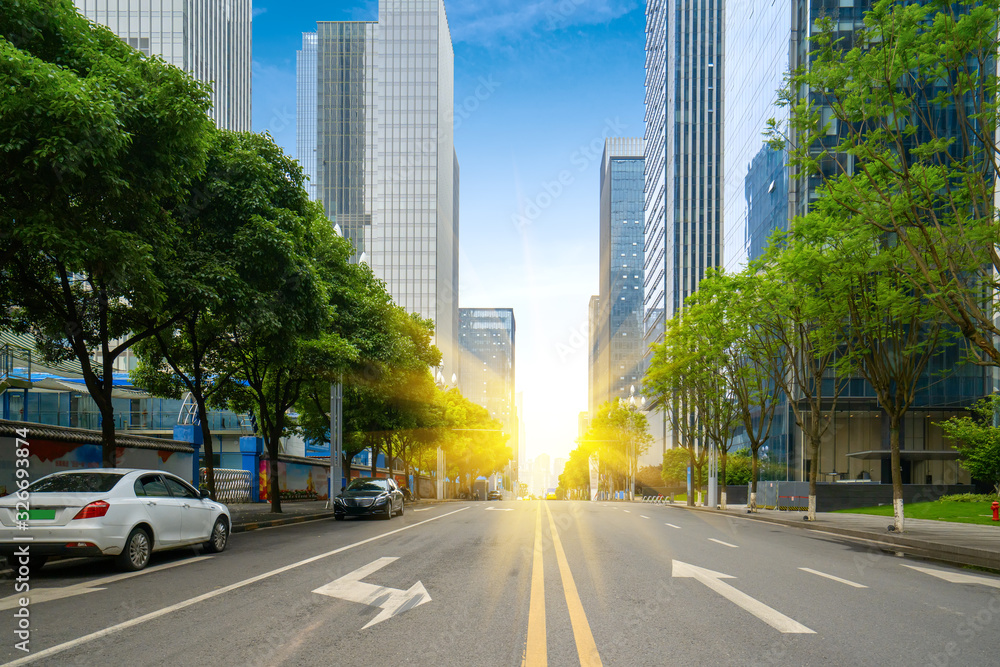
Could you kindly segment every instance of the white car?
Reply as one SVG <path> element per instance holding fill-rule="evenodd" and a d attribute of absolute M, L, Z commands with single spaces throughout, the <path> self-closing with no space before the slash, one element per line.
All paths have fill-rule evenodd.
<path fill-rule="evenodd" d="M 146 568 L 152 552 L 200 544 L 207 552 L 221 552 L 226 548 L 232 519 L 226 506 L 213 501 L 183 480 L 167 472 L 151 470 L 103 469 L 98 468 L 55 473 L 37 480 L 21 493 L 15 492 L 0 499 L 0 555 L 5 556 L 13 568 L 25 563 L 34 569 L 41 567 L 49 556 L 116 556 L 119 567 L 129 572 Z M 29 554 L 27 558 L 22 556 L 25 545 Z"/>

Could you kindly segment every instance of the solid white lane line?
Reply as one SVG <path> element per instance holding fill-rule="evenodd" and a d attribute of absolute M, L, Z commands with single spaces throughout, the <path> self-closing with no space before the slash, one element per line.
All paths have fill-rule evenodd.
<path fill-rule="evenodd" d="M 213 558 L 213 556 L 203 556 L 155 566 L 137 572 L 123 573 L 91 581 L 82 582 L 61 588 L 32 588 L 29 594 L 15 594 L 0 600 L 0 611 L 19 607 L 19 598 L 28 597 L 32 605 L 48 601 L 57 600 L 102 590 L 104 586 L 121 580 L 153 573 L 183 565 L 191 564 Z"/>
<path fill-rule="evenodd" d="M 835 581 L 841 583 L 857 588 L 867 588 L 867 586 L 832 575 L 817 571 L 810 568 L 799 567 L 800 570 L 809 573 Z"/>
<path fill-rule="evenodd" d="M 681 529 L 680 527 L 671 523 L 665 523 L 664 525 L 668 526 L 675 529 Z"/>
<path fill-rule="evenodd" d="M 734 548 L 738 548 L 738 546 L 733 544 L 728 543 L 714 538 L 708 538 L 708 540 L 727 547 Z"/>
<path fill-rule="evenodd" d="M 40 659 L 52 656 L 118 632 L 167 615 L 205 601 L 297 568 L 366 544 L 371 543 L 430 522 L 458 513 L 469 507 L 463 508 L 344 546 L 270 571 L 206 593 L 81 637 L 43 650 L 20 659 L 7 663 L 2 667 L 15 667 L 32 663 Z"/>

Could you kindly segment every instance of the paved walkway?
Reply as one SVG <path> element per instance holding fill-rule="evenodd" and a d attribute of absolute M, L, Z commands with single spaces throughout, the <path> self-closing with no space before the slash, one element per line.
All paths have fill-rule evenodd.
<path fill-rule="evenodd" d="M 334 515 L 333 510 L 328 508 L 327 501 L 286 501 L 281 503 L 282 513 L 272 513 L 270 502 L 260 503 L 241 503 L 228 505 L 231 514 L 233 526 L 232 532 L 243 532 L 254 529 L 331 517 Z M 451 501 L 423 500 L 406 503 L 406 507 L 425 505 L 433 503 Z"/>
<path fill-rule="evenodd" d="M 904 552 L 962 565 L 970 565 L 1000 570 L 1000 523 L 996 526 L 927 520 L 905 519 L 905 533 L 900 534 L 887 531 L 893 518 L 860 514 L 836 513 L 817 513 L 816 522 L 804 521 L 805 512 L 793 511 L 761 510 L 753 514 L 748 514 L 745 506 L 730 506 L 724 511 L 698 507 L 694 511 L 721 513 L 739 517 L 868 540 L 892 547 Z M 674 503 L 673 507 L 691 509 L 681 503 Z"/>

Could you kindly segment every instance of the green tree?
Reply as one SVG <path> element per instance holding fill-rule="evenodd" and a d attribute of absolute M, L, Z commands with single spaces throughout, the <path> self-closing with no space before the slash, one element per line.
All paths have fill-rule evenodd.
<path fill-rule="evenodd" d="M 975 480 L 992 483 L 995 493 L 1000 497 L 1000 429 L 996 425 L 997 414 L 1000 409 L 1000 396 L 994 395 L 978 402 L 974 407 L 972 416 L 954 417 L 940 424 L 945 436 L 955 441 L 954 447 L 958 450 L 962 467 L 966 469 Z"/>
<path fill-rule="evenodd" d="M 959 4 L 946 0 L 879 0 L 864 17 L 864 27 L 855 32 L 850 42 L 843 41 L 836 22 L 829 17 L 818 21 L 811 37 L 809 65 L 792 73 L 780 99 L 791 110 L 788 128 L 770 123 L 775 146 L 789 145 L 792 165 L 805 177 L 821 179 L 827 199 L 835 203 L 855 225 L 864 225 L 891 238 L 910 258 L 894 267 L 908 286 L 936 306 L 970 342 L 980 362 L 1000 366 L 996 295 L 1000 294 L 1000 243 L 995 210 L 995 187 L 998 170 L 998 91 L 997 62 L 1000 7 L 998 0 Z"/>
<path fill-rule="evenodd" d="M 107 29 L 83 19 L 70 0 L 21 0 L 0 12 L 0 160 L 4 184 L 0 204 L 0 325 L 33 334 L 44 357 L 50 361 L 74 358 L 81 364 L 85 384 L 102 415 L 103 464 L 114 467 L 116 448 L 112 395 L 114 362 L 131 346 L 174 324 L 176 316 L 198 299 L 200 276 L 183 272 L 184 230 L 176 208 L 186 197 L 191 181 L 203 171 L 211 125 L 206 113 L 210 103 L 207 88 L 158 58 L 144 57 Z"/>
<path fill-rule="evenodd" d="M 443 445 L 447 455 L 448 478 L 460 477 L 465 480 L 464 484 L 471 490 L 476 479 L 481 476 L 488 476 L 503 469 L 512 457 L 512 450 L 505 444 L 511 435 L 502 433 L 502 424 L 490 416 L 488 410 L 474 403 L 453 388 L 444 393 L 444 415 L 446 434 Z"/>
<path fill-rule="evenodd" d="M 674 448 L 664 452 L 661 473 L 661 479 L 666 486 L 673 487 L 686 487 L 687 481 L 687 472 L 691 463 L 688 451 L 683 448 Z M 698 464 L 702 470 L 692 469 L 692 479 L 701 479 L 707 474 L 707 462 L 701 460 Z"/>
<path fill-rule="evenodd" d="M 609 401 L 600 406 L 592 421 L 589 429 L 580 440 L 580 448 L 589 456 L 596 453 L 599 459 L 601 486 L 601 492 L 612 493 L 622 490 L 631 494 L 635 489 L 628 489 L 628 479 L 635 473 L 638 459 L 648 448 L 653 439 L 648 432 L 648 426 L 645 415 L 634 406 L 624 401 Z"/>
<path fill-rule="evenodd" d="M 729 458 L 729 465 L 727 468 L 727 483 L 734 486 L 741 485 L 747 485 L 753 480 L 753 470 L 754 464 L 753 457 L 747 454 L 746 450 L 740 450 L 731 454 Z"/>

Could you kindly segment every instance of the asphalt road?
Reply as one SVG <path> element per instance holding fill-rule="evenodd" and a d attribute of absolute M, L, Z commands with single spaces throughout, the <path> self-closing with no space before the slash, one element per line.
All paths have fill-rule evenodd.
<path fill-rule="evenodd" d="M 553 502 L 443 503 L 387 521 L 317 521 L 233 535 L 227 552 L 206 558 L 192 549 L 155 556 L 148 571 L 125 577 L 108 562 L 89 560 L 51 564 L 31 579 L 30 654 L 15 649 L 18 606 L 11 575 L 0 584 L 0 663 L 49 665 L 399 665 L 858 665 L 994 665 L 1000 658 L 1000 577 L 901 557 L 858 542 L 821 533 L 656 505 Z"/>

